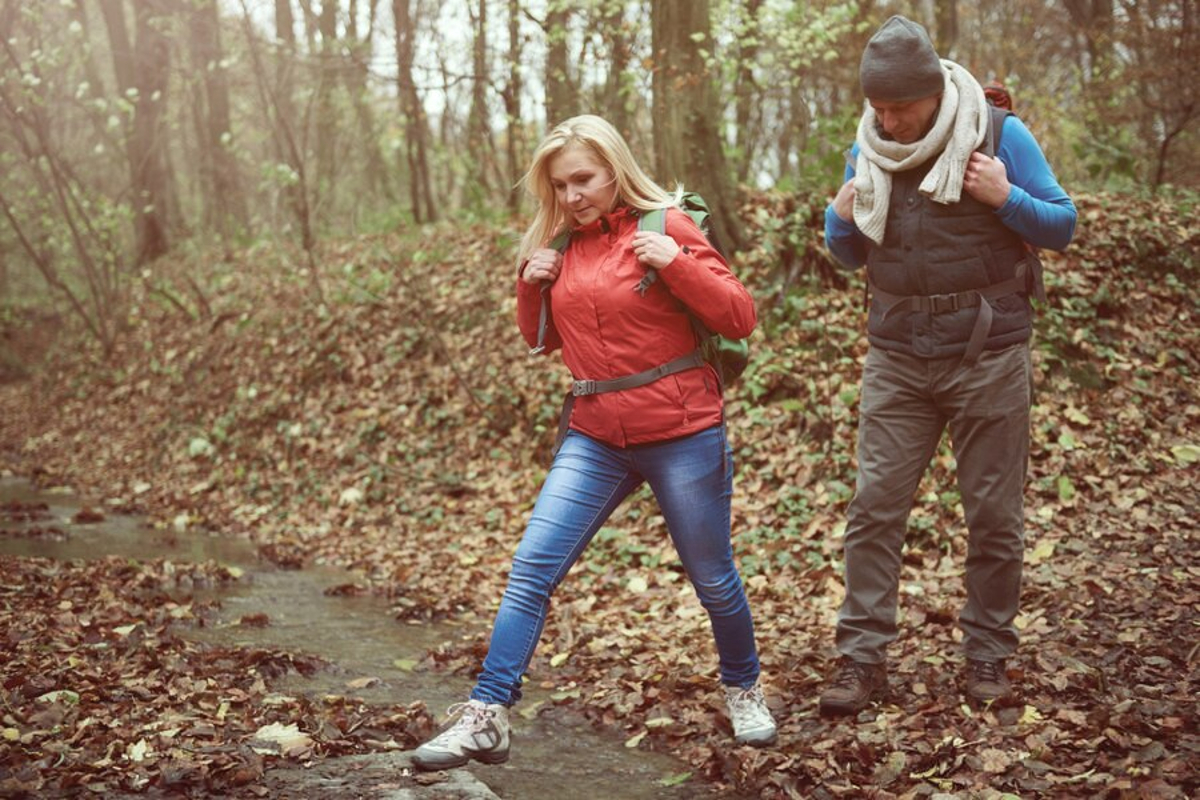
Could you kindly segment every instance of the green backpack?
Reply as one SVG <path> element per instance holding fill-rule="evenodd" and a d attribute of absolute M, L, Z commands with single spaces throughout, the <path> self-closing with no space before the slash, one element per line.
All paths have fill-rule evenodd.
<path fill-rule="evenodd" d="M 749 360 L 749 349 L 747 339 L 730 339 L 712 332 L 693 314 L 688 313 L 704 360 L 715 368 L 723 388 L 742 376 Z M 695 222 L 711 244 L 719 253 L 724 254 L 712 229 L 710 211 L 702 196 L 693 192 L 685 192 L 678 206 Z M 666 209 L 655 209 L 643 213 L 639 220 L 639 230 L 649 230 L 665 235 Z M 657 270 L 648 269 L 637 290 L 643 294 L 657 279 Z"/>
<path fill-rule="evenodd" d="M 747 339 L 730 339 L 710 331 L 695 315 L 688 312 L 698 346 L 697 352 L 702 360 L 713 366 L 723 389 L 742 375 L 749 361 L 749 351 Z M 701 196 L 693 192 L 684 192 L 678 207 L 691 217 L 715 249 L 724 255 L 711 227 L 711 212 Z M 667 209 L 654 209 L 641 213 L 637 229 L 665 234 Z M 537 346 L 530 351 L 534 354 L 544 350 L 544 339 L 549 313 L 549 285 L 542 287 L 542 301 L 539 323 Z M 635 289 L 642 295 L 659 279 L 657 270 L 649 268 Z M 552 240 L 549 247 L 564 253 L 569 242 L 569 231 L 563 231 Z M 679 359 L 680 366 L 685 359 Z"/>

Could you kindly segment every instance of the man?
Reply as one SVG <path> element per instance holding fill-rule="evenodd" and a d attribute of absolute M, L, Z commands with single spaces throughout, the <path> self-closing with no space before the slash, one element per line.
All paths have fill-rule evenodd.
<path fill-rule="evenodd" d="M 945 428 L 949 426 L 968 531 L 966 570 L 967 601 L 959 617 L 966 663 L 966 693 L 973 702 L 989 702 L 1010 693 L 1004 660 L 1014 652 L 1023 555 L 1023 490 L 1029 442 L 1031 294 L 1041 293 L 1040 266 L 1028 245 L 1062 250 L 1072 239 L 1076 217 L 1074 205 L 1057 182 L 1034 137 L 1016 117 L 988 107 L 979 83 L 963 67 L 938 57 L 923 26 L 894 15 L 869 40 L 860 65 L 860 85 L 867 100 L 844 183 L 826 212 L 826 242 L 833 255 L 850 269 L 866 265 L 872 300 L 868 321 L 869 352 L 863 370 L 858 438 L 858 477 L 845 532 L 845 599 L 838 616 L 836 643 L 842 658 L 819 702 L 823 714 L 854 714 L 887 691 L 886 648 L 897 636 L 896 609 L 902 545 L 913 496 Z"/>

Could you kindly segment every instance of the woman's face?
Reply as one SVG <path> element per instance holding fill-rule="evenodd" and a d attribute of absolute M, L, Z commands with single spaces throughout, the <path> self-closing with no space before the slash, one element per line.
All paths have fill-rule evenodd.
<path fill-rule="evenodd" d="M 596 220 L 602 215 L 611 211 L 615 204 L 617 191 L 615 177 L 611 169 L 599 159 L 589 147 L 573 141 L 551 158 L 548 170 L 550 180 L 558 203 L 574 220 L 577 225 L 585 225 Z"/>

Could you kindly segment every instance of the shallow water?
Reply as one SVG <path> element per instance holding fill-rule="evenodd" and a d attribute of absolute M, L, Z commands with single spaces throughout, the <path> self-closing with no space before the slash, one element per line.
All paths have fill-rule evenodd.
<path fill-rule="evenodd" d="M 121 556 L 133 559 L 210 560 L 243 569 L 243 579 L 212 593 L 222 604 L 215 626 L 181 631 L 196 640 L 298 651 L 321 657 L 336 666 L 307 678 L 292 674 L 275 687 L 281 692 L 296 694 L 352 694 L 374 702 L 407 704 L 421 699 L 439 718 L 447 706 L 465 699 L 472 685 L 466 677 L 413 669 L 431 647 L 476 630 L 455 625 L 397 622 L 383 598 L 326 596 L 325 589 L 354 581 L 351 573 L 326 566 L 285 572 L 257 559 L 255 547 L 246 540 L 193 530 L 158 530 L 133 517 L 107 514 L 102 522 L 76 525 L 71 521 L 84 504 L 68 491 L 42 491 L 19 479 L 0 477 L 0 502 L 47 503 L 51 519 L 28 522 L 0 521 L 0 553 L 67 560 Z M 690 781 L 674 787 L 662 786 L 662 779 L 691 771 L 685 763 L 665 755 L 626 748 L 621 737 L 596 731 L 579 715 L 549 706 L 549 692 L 530 686 L 513 716 L 514 732 L 512 758 L 506 765 L 471 767 L 476 776 L 504 798 L 577 797 L 583 800 L 705 797 L 705 786 Z M 66 533 L 63 540 L 18 535 L 25 529 L 54 527 Z M 271 624 L 261 628 L 237 625 L 243 615 L 266 614 Z M 347 682 L 362 677 L 378 678 L 380 683 L 364 689 L 349 690 Z M 519 711 L 544 703 L 551 710 L 527 720 Z"/>

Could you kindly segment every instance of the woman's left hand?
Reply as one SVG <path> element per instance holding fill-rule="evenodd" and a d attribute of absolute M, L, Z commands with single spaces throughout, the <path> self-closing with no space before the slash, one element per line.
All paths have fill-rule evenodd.
<path fill-rule="evenodd" d="M 642 265 L 656 269 L 661 269 L 667 266 L 674 260 L 680 249 L 675 240 L 669 236 L 651 231 L 639 231 L 634 234 L 632 249 L 637 259 Z"/>

